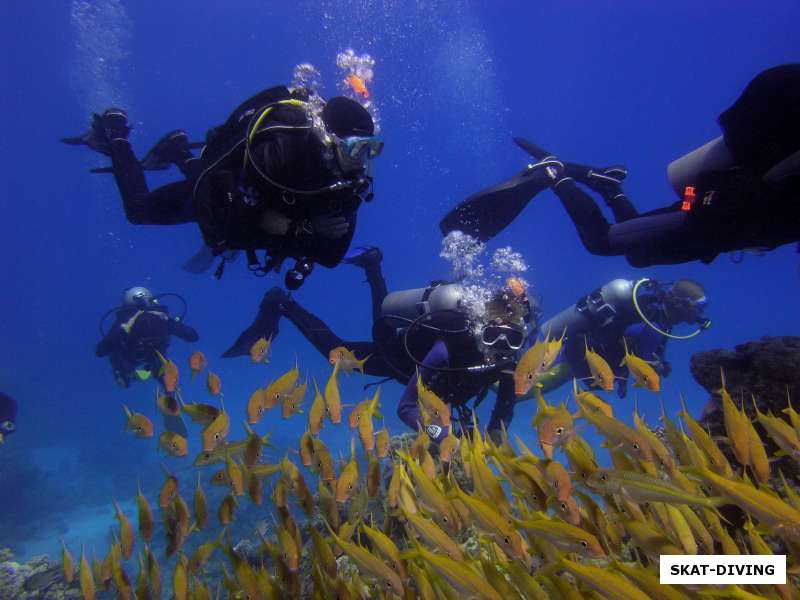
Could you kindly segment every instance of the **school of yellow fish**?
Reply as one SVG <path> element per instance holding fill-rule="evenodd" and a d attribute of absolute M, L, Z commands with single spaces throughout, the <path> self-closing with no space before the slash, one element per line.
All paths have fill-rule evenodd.
<path fill-rule="evenodd" d="M 176 364 L 163 358 L 166 394 L 156 393 L 157 410 L 167 415 L 185 414 L 200 427 L 201 451 L 193 465 L 217 470 L 199 472 L 191 501 L 184 498 L 177 478 L 167 471 L 157 498 L 158 517 L 140 488 L 136 497 L 138 526 L 114 503 L 118 529 L 105 559 L 89 558 L 83 548 L 77 563 L 64 545 L 62 559 L 65 581 L 77 583 L 85 599 L 92 600 L 103 590 L 114 590 L 118 598 L 162 598 L 168 589 L 177 600 L 229 597 L 254 599 L 311 598 L 535 599 L 558 598 L 668 599 L 689 598 L 797 598 L 800 581 L 800 493 L 773 464 L 779 459 L 800 463 L 800 417 L 787 396 L 786 417 L 756 410 L 755 424 L 726 390 L 723 373 L 720 381 L 726 438 L 715 439 L 683 408 L 676 421 L 661 408 L 660 424 L 654 430 L 634 411 L 632 427 L 615 416 L 616 409 L 597 395 L 573 385 L 576 412 L 546 403 L 535 381 L 551 367 L 561 349 L 562 339 L 544 338 L 527 351 L 514 374 L 519 397 L 533 390 L 539 407 L 532 423 L 540 454 L 518 436 L 491 440 L 474 427 L 472 437 L 449 436 L 435 446 L 422 429 L 402 447 L 393 447 L 386 426 L 376 431 L 375 420 L 381 418 L 380 389 L 353 407 L 344 424 L 337 377 L 341 371 L 363 370 L 364 361 L 345 348 L 331 350 L 332 373 L 321 389 L 315 379 L 306 430 L 295 448 L 276 464 L 263 463 L 263 450 L 270 438 L 253 430 L 270 410 L 279 406 L 283 420 L 300 415 L 309 388 L 296 365 L 264 388 L 256 389 L 245 406 L 245 440 L 228 441 L 231 415 L 225 410 L 219 377 L 208 371 L 207 389 L 220 405 L 183 402 Z M 789 575 L 786 585 L 681 587 L 659 584 L 658 566 L 660 554 L 787 554 Z M 270 535 L 260 535 L 264 559 L 255 564 L 237 553 L 226 531 L 242 502 L 270 503 L 277 519 Z M 338 465 L 319 435 L 326 424 L 353 429 L 349 458 Z M 424 424 L 450 425 L 450 407 L 419 383 L 419 405 Z M 657 393 L 661 384 L 651 366 L 626 350 L 624 362 L 639 387 Z M 590 387 L 612 390 L 614 375 L 608 364 L 586 345 L 586 357 L 592 373 Z M 200 479 L 209 472 L 211 483 L 229 490 L 212 519 Z M 579 434 L 582 421 L 598 433 L 610 457 L 610 467 L 602 467 L 591 445 Z M 141 439 L 155 436 L 152 421 L 124 407 L 128 430 Z M 149 544 L 157 533 L 166 539 L 166 558 L 178 555 L 174 571 L 164 574 Z M 167 431 L 157 441 L 162 450 L 176 456 L 187 456 L 187 439 Z M 252 363 L 266 363 L 271 341 L 262 339 L 251 350 Z M 208 367 L 205 356 L 196 351 L 189 360 L 192 378 Z M 190 553 L 184 551 L 186 539 L 197 536 L 205 540 Z M 221 580 L 210 581 L 206 571 L 213 564 L 222 568 Z M 771 457 L 764 446 L 767 437 L 781 450 Z M 377 504 L 382 507 L 378 523 L 369 508 Z M 313 583 L 301 592 L 302 571 Z M 738 514 L 741 528 L 730 522 Z M 265 496 L 266 479 L 273 493 Z"/>

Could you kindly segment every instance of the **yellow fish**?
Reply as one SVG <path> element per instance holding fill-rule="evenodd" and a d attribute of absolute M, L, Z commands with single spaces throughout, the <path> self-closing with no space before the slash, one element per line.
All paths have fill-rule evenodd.
<path fill-rule="evenodd" d="M 148 541 L 152 538 L 154 525 L 152 510 L 145 496 L 142 493 L 140 485 L 138 488 L 138 494 L 136 499 L 138 512 L 138 529 L 141 536 L 144 540 Z"/>
<path fill-rule="evenodd" d="M 75 573 L 75 566 L 73 558 L 66 546 L 63 539 L 61 539 L 62 549 L 62 570 L 66 583 L 70 584 L 74 581 Z"/>
<path fill-rule="evenodd" d="M 379 405 L 380 393 L 380 387 L 377 387 L 375 394 L 363 412 L 358 423 L 359 438 L 366 453 L 371 453 L 375 446 L 375 439 L 374 432 L 373 417 Z"/>
<path fill-rule="evenodd" d="M 203 529 L 207 523 L 208 517 L 208 508 L 206 499 L 200 481 L 200 475 L 198 472 L 197 483 L 194 494 L 193 509 L 195 520 L 195 527 L 199 530 Z"/>
<path fill-rule="evenodd" d="M 79 568 L 79 577 L 80 587 L 84 600 L 94 600 L 96 596 L 96 587 L 92 571 L 85 556 L 84 550 L 82 547 Z"/>
<path fill-rule="evenodd" d="M 251 362 L 255 364 L 264 363 L 268 363 L 268 356 L 271 346 L 272 340 L 272 336 L 268 340 L 264 337 L 259 338 L 251 347 L 249 351 Z"/>
<path fill-rule="evenodd" d="M 189 358 L 189 363 L 191 374 L 192 380 L 199 373 L 203 371 L 207 366 L 208 362 L 203 352 L 199 351 L 195 351 Z"/>
<path fill-rule="evenodd" d="M 220 413 L 215 420 L 204 429 L 201 434 L 203 449 L 205 451 L 212 451 L 218 445 L 224 441 L 230 430 L 230 420 L 228 415 L 225 411 L 223 404 Z"/>
<path fill-rule="evenodd" d="M 356 458 L 355 439 L 351 437 L 351 456 L 350 460 L 343 469 L 336 483 L 336 489 L 335 498 L 338 503 L 345 503 L 353 492 L 358 482 L 359 475 L 358 464 Z"/>
<path fill-rule="evenodd" d="M 135 538 L 132 525 L 121 509 L 117 502 L 114 500 L 114 505 L 116 512 L 116 517 L 120 526 L 120 539 L 122 555 L 126 561 L 129 560 L 132 555 Z"/>
<path fill-rule="evenodd" d="M 161 413 L 166 416 L 179 416 L 181 413 L 181 407 L 174 395 L 167 393 L 169 394 L 160 395 L 158 387 L 156 387 L 156 392 L 155 396 L 156 400 L 156 406 Z"/>
<path fill-rule="evenodd" d="M 353 370 L 357 370 L 364 374 L 364 365 L 371 356 L 370 354 L 361 360 L 357 359 L 353 352 L 342 346 L 330 350 L 329 355 L 329 363 L 334 366 L 338 365 L 342 371 L 349 375 Z"/>
<path fill-rule="evenodd" d="M 177 478 L 163 467 L 162 467 L 165 477 L 165 481 L 160 490 L 159 495 L 159 507 L 163 509 L 167 507 L 175 495 L 178 494 L 179 488 L 179 484 Z"/>
<path fill-rule="evenodd" d="M 126 426 L 126 430 L 132 431 L 135 436 L 139 438 L 149 438 L 153 437 L 154 430 L 152 422 L 145 416 L 139 413 L 133 413 L 127 406 L 123 405 L 123 409 L 127 419 Z"/>
<path fill-rule="evenodd" d="M 177 388 L 179 380 L 179 371 L 177 365 L 172 361 L 165 358 L 158 350 L 155 351 L 162 364 L 162 369 L 163 373 L 162 377 L 165 389 L 171 395 Z"/>
<path fill-rule="evenodd" d="M 326 410 L 325 404 L 325 400 L 318 387 L 316 380 L 313 380 L 315 393 L 314 399 L 308 413 L 308 424 L 310 432 L 314 435 L 318 435 L 320 433 L 323 423 Z"/>
<path fill-rule="evenodd" d="M 629 352 L 626 341 L 623 337 L 625 355 L 620 364 L 620 367 L 627 366 L 628 370 L 635 381 L 634 386 L 641 387 L 653 392 L 660 392 L 660 377 L 649 363 Z"/>
<path fill-rule="evenodd" d="M 551 342 L 547 337 L 543 340 L 539 340 L 529 349 L 525 353 L 517 364 L 514 373 L 515 392 L 517 396 L 525 395 L 536 383 L 537 378 L 551 367 L 557 357 L 557 353 L 554 354 L 555 347 L 550 346 Z"/>
<path fill-rule="evenodd" d="M 376 456 L 381 459 L 387 457 L 390 447 L 390 437 L 388 429 L 384 426 L 376 435 Z M 442 453 L 440 448 L 440 458 Z"/>
<path fill-rule="evenodd" d="M 533 424 L 537 431 L 538 440 L 543 453 L 548 460 L 552 460 L 554 448 L 561 446 L 569 440 L 574 433 L 574 423 L 572 415 L 564 404 L 554 407 L 547 404 L 540 391 L 537 387 L 535 391 L 538 404 L 538 410 L 533 420 Z"/>
<path fill-rule="evenodd" d="M 724 422 L 728 440 L 732 451 L 737 460 L 741 465 L 746 466 L 750 464 L 750 451 L 749 420 L 744 412 L 738 410 L 725 386 L 724 372 L 720 368 L 721 382 L 721 388 L 719 391 L 721 396 Z"/>
<path fill-rule="evenodd" d="M 588 347 L 588 341 L 584 335 L 585 347 L 585 359 L 590 371 L 592 380 L 591 385 L 599 388 L 605 391 L 613 391 L 614 387 L 614 381 L 615 377 L 611 368 L 605 360 L 598 354 Z"/>
<path fill-rule="evenodd" d="M 207 389 L 209 393 L 214 396 L 220 395 L 222 386 L 221 380 L 219 376 L 215 373 L 208 371 L 207 380 Z"/>
<path fill-rule="evenodd" d="M 159 438 L 159 447 L 168 454 L 179 457 L 187 456 L 188 452 L 188 442 L 184 437 L 174 432 L 167 432 L 162 433 Z"/>
<path fill-rule="evenodd" d="M 180 394 L 176 391 L 176 396 L 180 404 L 180 409 L 187 414 L 193 423 L 199 424 L 205 426 L 209 425 L 218 415 L 220 410 L 214 406 L 195 402 L 188 404 L 184 402 Z"/>
<path fill-rule="evenodd" d="M 339 424 L 341 421 L 341 398 L 338 386 L 337 378 L 339 367 L 338 362 L 334 367 L 332 372 L 325 387 L 324 395 L 326 410 L 332 424 Z"/>
<path fill-rule="evenodd" d="M 297 386 L 297 387 L 284 397 L 282 408 L 282 418 L 287 419 L 295 414 L 302 413 L 303 411 L 301 407 L 303 401 L 304 401 L 307 389 L 307 382 Z"/>
<path fill-rule="evenodd" d="M 297 365 L 282 375 L 276 380 L 268 385 L 264 392 L 264 409 L 269 410 L 278 403 L 283 401 L 284 396 L 290 393 L 295 386 L 299 377 L 299 369 Z"/>
<path fill-rule="evenodd" d="M 423 384 L 418 372 L 416 380 L 418 402 L 429 416 L 433 424 L 443 427 L 450 427 L 451 423 L 451 414 L 449 405 L 442 401 L 436 394 L 431 391 Z"/>

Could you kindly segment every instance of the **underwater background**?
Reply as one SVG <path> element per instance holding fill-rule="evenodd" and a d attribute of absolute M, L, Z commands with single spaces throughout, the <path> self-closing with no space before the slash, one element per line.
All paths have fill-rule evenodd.
<path fill-rule="evenodd" d="M 197 226 L 139 227 L 127 224 L 112 177 L 87 173 L 105 158 L 63 146 L 57 139 L 83 131 L 91 113 L 115 104 L 128 110 L 134 128 L 130 138 L 139 157 L 166 131 L 182 127 L 197 141 L 243 100 L 261 89 L 290 81 L 295 64 L 310 62 L 322 72 L 324 97 L 340 93 L 336 55 L 349 47 L 376 59 L 371 93 L 380 112 L 385 151 L 375 162 L 375 200 L 361 208 L 354 245 L 380 245 L 389 291 L 417 287 L 448 276 L 448 264 L 440 258 L 439 218 L 458 201 L 519 171 L 530 160 L 510 140 L 521 134 L 568 160 L 600 165 L 622 163 L 630 170 L 624 189 L 643 212 L 675 200 L 665 176 L 668 162 L 719 134 L 716 117 L 763 68 L 798 60 L 798 2 L 474 2 L 266 1 L 188 2 L 100 0 L 89 2 L 48 1 L 6 4 L 0 30 L 2 73 L 0 162 L 3 166 L 0 319 L 0 390 L 19 400 L 18 432 L 0 448 L 0 547 L 11 547 L 20 561 L 42 552 L 57 556 L 60 536 L 71 547 L 107 547 L 115 497 L 130 511 L 138 480 L 149 495 L 162 483 L 161 463 L 190 484 L 196 476 L 190 459 L 164 458 L 152 444 L 125 434 L 121 403 L 155 418 L 152 381 L 122 390 L 113 381 L 107 361 L 94 357 L 100 316 L 119 303 L 122 289 L 135 285 L 183 295 L 190 305 L 186 321 L 201 333 L 198 345 L 173 341 L 169 355 L 183 369 L 192 350 L 203 350 L 222 380 L 226 406 L 232 416 L 231 440 L 240 438 L 244 406 L 251 392 L 289 368 L 295 361 L 322 382 L 330 365 L 284 320 L 268 366 L 219 357 L 253 317 L 263 292 L 283 279 L 252 277 L 242 260 L 228 267 L 222 280 L 184 273 L 179 267 L 201 244 Z M 694 340 L 669 343 L 667 357 L 674 368 L 660 395 L 671 414 L 678 410 L 680 391 L 695 415 L 708 397 L 689 374 L 689 356 L 706 349 L 725 348 L 766 335 L 799 334 L 800 258 L 792 245 L 735 264 L 724 255 L 712 262 L 635 270 L 622 259 L 588 255 L 554 194 L 546 191 L 489 247 L 512 246 L 530 265 L 525 277 L 542 298 L 545 319 L 612 278 L 696 279 L 706 287 L 713 327 Z M 318 269 L 295 297 L 346 339 L 370 339 L 370 297 L 361 270 L 343 264 L 335 270 Z M 258 426 L 258 432 L 272 431 L 271 463 L 281 458 L 307 427 L 303 414 L 285 422 L 274 409 Z M 635 401 L 652 423 L 658 414 L 657 398 L 631 390 L 624 401 L 609 395 L 621 415 L 630 415 Z M 383 385 L 383 413 L 392 434 L 406 430 L 393 411 L 402 388 L 394 383 Z M 511 431 L 529 440 L 535 402 L 520 404 Z M 344 402 L 361 401 L 363 378 L 340 378 Z M 183 378 L 186 400 L 206 401 L 205 380 Z M 337 451 L 349 445 L 349 429 L 326 428 L 325 441 Z M 148 176 L 152 186 L 180 177 L 176 170 Z M 195 435 L 190 438 L 190 458 L 200 450 Z M 551 403 L 568 396 L 564 387 L 550 396 Z M 485 423 L 492 398 L 479 409 Z"/>

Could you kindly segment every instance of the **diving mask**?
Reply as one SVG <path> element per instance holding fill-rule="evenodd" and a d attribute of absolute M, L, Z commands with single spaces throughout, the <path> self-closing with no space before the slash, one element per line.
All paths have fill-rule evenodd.
<path fill-rule="evenodd" d="M 336 156 L 338 164 L 343 173 L 347 174 L 356 172 L 363 171 L 368 164 L 368 161 L 378 156 L 381 152 L 383 148 L 383 142 L 375 137 L 349 136 L 344 138 L 336 138 Z"/>
<path fill-rule="evenodd" d="M 339 139 L 339 145 L 343 153 L 348 157 L 352 159 L 364 160 L 365 158 L 372 159 L 380 155 L 384 146 L 384 142 L 376 137 L 358 136 L 350 136 Z"/>
<path fill-rule="evenodd" d="M 494 346 L 502 339 L 508 347 L 513 350 L 519 350 L 523 345 L 527 335 L 526 330 L 512 325 L 496 324 L 490 324 L 485 326 L 481 334 L 481 341 L 487 346 Z"/>

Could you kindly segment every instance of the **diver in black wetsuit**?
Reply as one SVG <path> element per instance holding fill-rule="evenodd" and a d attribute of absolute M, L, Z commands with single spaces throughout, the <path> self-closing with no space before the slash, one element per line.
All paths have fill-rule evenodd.
<path fill-rule="evenodd" d="M 407 386 L 397 409 L 400 419 L 415 431 L 420 418 L 417 400 L 416 371 L 418 367 L 424 384 L 456 409 L 458 422 L 463 430 L 471 428 L 471 412 L 465 404 L 474 396 L 481 402 L 492 384 L 499 381 L 499 389 L 488 427 L 495 439 L 502 426 L 508 427 L 513 417 L 515 398 L 513 378 L 516 356 L 528 336 L 528 326 L 535 330 L 538 312 L 532 311 L 527 296 L 519 286 L 501 290 L 486 304 L 484 317 L 479 323 L 468 317 L 463 301 L 463 290 L 459 284 L 437 282 L 426 288 L 400 291 L 388 294 L 380 266 L 382 256 L 378 248 L 361 248 L 344 260 L 364 269 L 371 289 L 374 326 L 372 341 L 346 341 L 341 339 L 320 319 L 306 310 L 279 288 L 274 288 L 265 294 L 255 321 L 242 333 L 224 357 L 247 355 L 253 343 L 261 337 L 276 337 L 281 316 L 288 318 L 320 353 L 327 357 L 332 349 L 344 346 L 360 358 L 371 355 L 364 365 L 365 374 L 395 380 Z M 429 426 L 428 433 L 434 441 L 441 441 L 449 432 L 436 426 Z"/>
<path fill-rule="evenodd" d="M 542 324 L 541 330 L 556 335 L 563 331 L 565 336 L 562 354 L 550 370 L 536 381 L 542 385 L 541 392 L 546 393 L 575 378 L 586 381 L 591 375 L 585 356 L 587 346 L 602 356 L 611 368 L 616 377 L 618 395 L 624 398 L 627 392 L 628 369 L 619 365 L 625 353 L 624 338 L 628 350 L 647 361 L 661 377 L 668 376 L 672 369 L 666 358 L 666 346 L 669 339 L 683 340 L 694 338 L 710 326 L 711 322 L 704 313 L 708 303 L 703 287 L 693 280 L 683 279 L 669 283 L 660 283 L 650 279 L 629 280 L 615 279 L 583 296 L 576 302 Z M 698 327 L 691 334 L 681 335 L 673 334 L 673 327 L 685 323 Z M 535 396 L 531 391 L 522 400 Z"/>
<path fill-rule="evenodd" d="M 110 171 L 114 174 L 128 220 L 135 224 L 170 225 L 197 222 L 207 245 L 215 256 L 225 256 L 229 251 L 246 250 L 250 269 L 260 275 L 279 270 L 284 258 L 295 258 L 295 266 L 286 274 L 286 287 L 297 290 L 317 263 L 329 268 L 336 266 L 348 249 L 353 235 L 359 206 L 372 198 L 369 161 L 380 153 L 383 143 L 374 138 L 374 123 L 368 112 L 356 101 L 338 96 L 325 103 L 302 88 L 290 90 L 282 85 L 265 90 L 241 104 L 224 124 L 209 131 L 200 158 L 194 158 L 186 133 L 178 129 L 161 139 L 140 164 L 127 140 L 130 129 L 126 112 L 112 107 L 100 115 L 94 114 L 90 129 L 85 135 L 61 140 L 70 145 L 84 145 L 113 159 Z M 175 163 L 187 179 L 149 191 L 145 178 L 144 169 L 165 169 Z M 256 250 L 267 250 L 263 265 L 256 257 Z M 217 269 L 220 276 L 225 262 Z"/>
<path fill-rule="evenodd" d="M 440 222 L 444 234 L 459 229 L 485 241 L 497 234 L 521 212 L 533 196 L 551 186 L 574 223 L 583 244 L 593 255 L 624 255 L 633 266 L 642 267 L 657 264 L 673 264 L 696 260 L 711 262 L 719 253 L 750 248 L 772 249 L 800 239 L 800 64 L 790 64 L 766 70 L 751 81 L 737 101 L 718 118 L 724 135 L 669 165 L 668 174 L 680 200 L 670 206 L 640 214 L 623 193 L 621 184 L 627 172 L 621 167 L 598 169 L 565 162 L 527 141 L 516 137 L 515 141 L 537 160 L 516 177 L 466 199 Z M 616 223 L 610 225 L 593 199 L 576 184 L 580 183 L 600 194 L 613 213 Z"/>
<path fill-rule="evenodd" d="M 108 356 L 116 382 L 123 388 L 129 387 L 132 381 L 148 379 L 151 375 L 159 373 L 162 365 L 157 351 L 165 357 L 172 335 L 189 342 L 196 342 L 199 338 L 197 331 L 182 322 L 182 317 L 170 317 L 168 308 L 159 302 L 148 288 L 137 286 L 125 290 L 123 294 L 123 305 L 107 312 L 103 320 L 113 312 L 115 316 L 114 323 L 107 332 L 101 331 L 102 338 L 96 347 L 96 356 L 101 357 Z"/>

